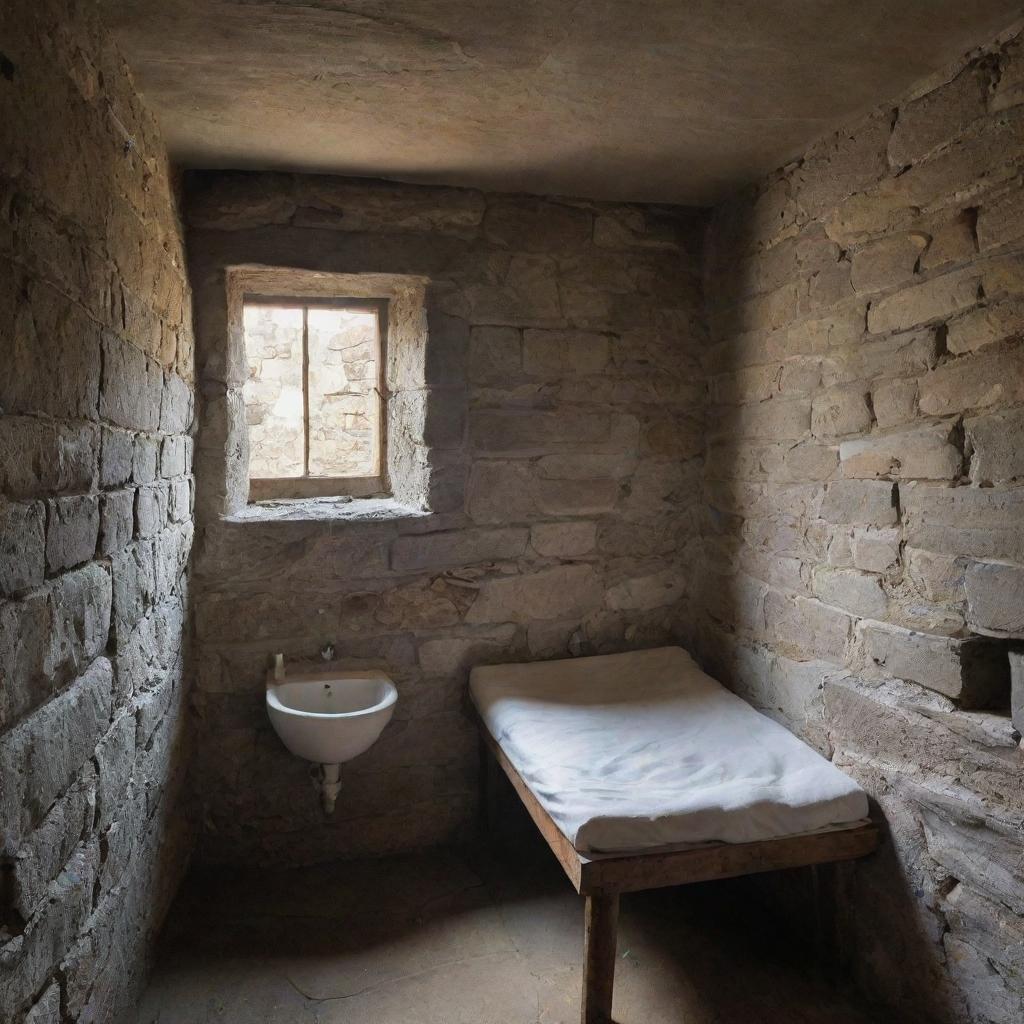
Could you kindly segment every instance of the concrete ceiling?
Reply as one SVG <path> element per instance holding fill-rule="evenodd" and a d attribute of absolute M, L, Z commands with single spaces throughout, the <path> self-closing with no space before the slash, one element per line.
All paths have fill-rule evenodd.
<path fill-rule="evenodd" d="M 1015 0 L 501 0 L 101 0 L 142 91 L 157 114 L 174 158 L 184 166 L 306 170 L 591 197 L 706 204 L 781 164 L 849 115 L 885 101 L 1003 29 L 1021 12 Z"/>

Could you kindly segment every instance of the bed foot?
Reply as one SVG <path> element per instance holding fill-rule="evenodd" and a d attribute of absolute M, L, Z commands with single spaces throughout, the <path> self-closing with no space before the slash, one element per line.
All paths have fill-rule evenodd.
<path fill-rule="evenodd" d="M 619 897 L 617 893 L 599 892 L 586 896 L 581 1024 L 611 1024 L 612 1001 L 616 955 Z"/>

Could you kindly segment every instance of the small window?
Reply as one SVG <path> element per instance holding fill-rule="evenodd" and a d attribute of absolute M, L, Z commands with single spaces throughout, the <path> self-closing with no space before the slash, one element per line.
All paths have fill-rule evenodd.
<path fill-rule="evenodd" d="M 250 500 L 379 494 L 386 491 L 384 364 L 388 300 L 362 299 L 307 300 L 247 297 L 243 303 L 244 342 L 248 373 L 243 392 L 249 436 Z"/>

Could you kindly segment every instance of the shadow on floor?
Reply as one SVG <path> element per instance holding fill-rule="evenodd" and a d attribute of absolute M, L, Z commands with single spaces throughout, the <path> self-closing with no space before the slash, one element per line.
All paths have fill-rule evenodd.
<path fill-rule="evenodd" d="M 243 870 L 194 872 L 185 883 L 166 928 L 152 981 L 139 1009 L 135 1024 L 561 1024 L 578 1022 L 583 905 L 546 849 L 525 841 L 497 851 L 483 848 L 277 871 Z M 781 932 L 779 924 L 751 901 L 740 886 L 721 882 L 623 896 L 614 1010 L 620 1024 L 882 1024 L 887 1018 L 858 1006 L 817 968 L 809 940 Z"/>

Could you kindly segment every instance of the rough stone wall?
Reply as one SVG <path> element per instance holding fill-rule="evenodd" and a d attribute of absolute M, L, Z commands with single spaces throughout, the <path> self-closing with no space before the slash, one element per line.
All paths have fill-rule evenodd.
<path fill-rule="evenodd" d="M 186 819 L 175 811 L 184 773 L 182 714 L 185 684 L 183 645 L 188 613 L 184 571 L 192 539 L 189 428 L 192 416 L 191 317 L 181 238 L 162 146 L 118 55 L 98 26 L 91 3 L 11 0 L 0 11 L 0 689 L 0 1019 L 6 1022 L 111 1021 L 139 990 L 150 943 L 183 868 L 191 840 Z"/>
<path fill-rule="evenodd" d="M 394 850 L 444 841 L 465 832 L 475 802 L 476 738 L 462 705 L 470 663 L 547 658 L 688 640 L 701 472 L 703 383 L 697 358 L 704 343 L 695 216 L 684 212 L 326 178 L 212 173 L 194 176 L 188 198 L 189 258 L 196 298 L 202 413 L 197 469 L 201 484 L 197 620 L 200 650 L 197 708 L 202 722 L 196 778 L 204 803 L 204 857 L 297 861 Z M 245 441 L 232 429 L 240 379 L 224 364 L 228 330 L 226 267 L 259 264 L 345 274 L 409 274 L 426 281 L 425 313 L 407 318 L 427 335 L 422 379 L 390 400 L 391 431 L 403 429 L 403 408 L 427 407 L 412 449 L 425 464 L 427 513 L 383 502 L 231 513 L 219 498 Z M 265 670 L 270 654 L 312 659 L 328 643 L 346 663 L 382 667 L 396 678 L 400 694 L 395 719 L 374 748 L 342 770 L 343 787 L 334 818 L 324 820 L 306 765 L 289 754 L 271 731 L 264 706 Z M 408 378 L 416 342 L 411 329 L 389 337 L 389 357 Z"/>
<path fill-rule="evenodd" d="M 828 754 L 870 790 L 888 826 L 886 850 L 843 875 L 843 929 L 860 981 L 911 1019 L 1007 1023 L 1024 1019 L 1024 859 L 1024 763 L 1007 716 L 1006 638 L 1024 638 L 1024 52 L 1012 35 L 904 98 L 833 134 L 756 189 L 717 209 L 710 234 L 705 277 L 712 336 L 705 363 L 709 376 L 706 548 L 700 654 L 737 691 Z"/>

